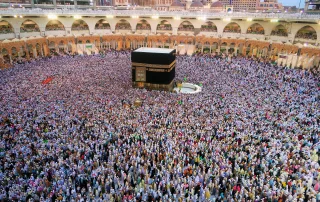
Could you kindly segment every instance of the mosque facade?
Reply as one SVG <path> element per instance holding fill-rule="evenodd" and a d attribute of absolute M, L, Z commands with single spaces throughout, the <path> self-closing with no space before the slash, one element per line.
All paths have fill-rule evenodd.
<path fill-rule="evenodd" d="M 57 10 L 49 14 L 44 10 L 17 10 L 12 11 L 1 10 L 0 34 L 1 44 L 1 68 L 7 68 L 18 58 L 25 58 L 40 57 L 49 55 L 51 51 L 76 53 L 81 54 L 90 54 L 97 53 L 102 49 L 108 48 L 119 49 L 134 49 L 142 47 L 172 48 L 177 50 L 177 54 L 187 54 L 191 55 L 197 52 L 216 54 L 225 54 L 231 56 L 242 56 L 266 59 L 290 67 L 311 68 L 319 66 L 320 54 L 319 44 L 320 38 L 320 26 L 316 15 L 298 14 L 233 13 L 205 12 L 196 11 L 187 13 L 178 10 L 174 11 L 157 12 L 153 10 L 137 11 L 133 10 L 119 11 L 77 11 L 71 10 L 63 11 Z M 189 5 L 197 9 L 193 3 Z M 179 2 L 175 6 L 180 7 Z"/>

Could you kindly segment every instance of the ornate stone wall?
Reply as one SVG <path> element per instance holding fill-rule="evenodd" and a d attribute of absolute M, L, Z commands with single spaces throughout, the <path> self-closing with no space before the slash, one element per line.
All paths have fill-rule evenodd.
<path fill-rule="evenodd" d="M 119 50 L 126 49 L 135 49 L 141 47 L 164 47 L 176 48 L 177 46 L 192 45 L 196 47 L 195 52 L 204 52 L 205 48 L 209 54 L 223 52 L 223 53 L 235 56 L 240 55 L 244 56 L 276 60 L 279 54 L 294 55 L 298 56 L 319 57 L 320 55 L 320 49 L 315 47 L 312 48 L 303 46 L 301 47 L 287 43 L 278 42 L 274 43 L 266 41 L 226 38 L 221 38 L 206 36 L 178 35 L 142 35 L 130 34 L 126 35 L 114 34 L 98 36 L 97 35 L 87 36 L 70 36 L 29 38 L 21 40 L 15 39 L 11 41 L 7 40 L 0 42 L 1 53 L 0 68 L 6 68 L 12 64 L 13 59 L 17 57 L 23 57 L 27 60 L 40 57 L 47 56 L 50 54 L 49 48 L 58 52 L 62 50 L 71 52 L 72 53 L 77 52 L 76 45 L 79 43 L 94 44 L 97 49 L 115 49 Z M 292 67 L 296 67 L 298 64 L 291 64 Z M 10 60 L 4 61 L 4 56 Z M 13 54 L 14 49 L 17 54 Z"/>

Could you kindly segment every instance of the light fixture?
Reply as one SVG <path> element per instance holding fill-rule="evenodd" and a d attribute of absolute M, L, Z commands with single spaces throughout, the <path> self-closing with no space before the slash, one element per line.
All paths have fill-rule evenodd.
<path fill-rule="evenodd" d="M 57 19 L 57 16 L 53 14 L 49 14 L 48 17 L 48 19 Z"/>
<path fill-rule="evenodd" d="M 152 19 L 159 19 L 159 16 L 152 16 Z"/>
<path fill-rule="evenodd" d="M 247 21 L 250 22 L 254 19 L 251 18 L 247 18 Z"/>
<path fill-rule="evenodd" d="M 17 15 L 14 15 L 14 18 L 17 18 Z"/>
<path fill-rule="evenodd" d="M 111 19 L 115 17 L 112 15 L 109 15 L 105 16 L 109 19 Z"/>
<path fill-rule="evenodd" d="M 304 46 L 307 47 L 308 45 L 308 43 L 304 43 Z"/>
<path fill-rule="evenodd" d="M 199 20 L 201 20 L 205 21 L 206 19 L 206 17 L 204 16 L 196 18 Z"/>
<path fill-rule="evenodd" d="M 133 15 L 132 18 L 135 19 L 139 18 L 139 16 Z"/>
<path fill-rule="evenodd" d="M 231 18 L 224 18 L 223 21 L 231 21 Z"/>
<path fill-rule="evenodd" d="M 21 15 L 18 17 L 23 18 L 23 16 Z"/>
<path fill-rule="evenodd" d="M 271 19 L 270 22 L 276 23 L 277 21 L 278 23 L 278 19 Z"/>
<path fill-rule="evenodd" d="M 176 16 L 175 18 L 174 16 L 174 20 L 181 20 L 181 17 L 180 16 Z"/>
<path fill-rule="evenodd" d="M 83 17 L 79 15 L 74 15 L 74 19 L 81 19 Z"/>

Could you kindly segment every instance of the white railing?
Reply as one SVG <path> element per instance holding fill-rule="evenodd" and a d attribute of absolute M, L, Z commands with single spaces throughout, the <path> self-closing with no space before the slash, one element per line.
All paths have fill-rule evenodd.
<path fill-rule="evenodd" d="M 134 15 L 143 16 L 149 16 L 170 17 L 174 16 L 187 17 L 203 17 L 228 18 L 255 18 L 278 19 L 298 19 L 305 20 L 303 19 L 314 20 L 320 20 L 320 14 L 314 15 L 315 14 L 297 13 L 294 14 L 290 13 L 264 13 L 236 12 L 232 13 L 220 12 L 207 12 L 193 11 L 195 12 L 187 11 L 167 11 L 145 10 L 95 10 L 89 9 L 85 10 L 77 9 L 41 9 L 39 8 L 33 9 L 17 8 L 1 9 L 0 11 L 0 15 L 11 15 L 9 16 L 18 15 L 43 15 L 45 16 L 49 14 L 66 15 L 75 15 L 75 14 L 88 16 L 95 15 L 100 15 L 104 16 L 108 15 L 125 16 L 130 16 Z"/>

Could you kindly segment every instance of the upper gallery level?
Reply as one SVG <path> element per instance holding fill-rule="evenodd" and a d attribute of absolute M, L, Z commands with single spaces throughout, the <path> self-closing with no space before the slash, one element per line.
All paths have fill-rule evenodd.
<path fill-rule="evenodd" d="M 60 16 L 72 16 L 77 15 L 88 16 L 101 16 L 99 17 L 111 15 L 116 16 L 133 16 L 137 15 L 141 17 L 177 17 L 175 16 L 190 18 L 197 18 L 201 17 L 222 19 L 226 17 L 235 18 L 247 18 L 264 19 L 268 20 L 273 19 L 285 20 L 294 21 L 304 21 L 306 20 L 319 23 L 318 22 L 320 19 L 320 14 L 309 14 L 301 12 L 297 13 L 275 12 L 276 13 L 252 12 L 233 12 L 227 13 L 222 10 L 218 12 L 216 11 L 196 10 L 192 11 L 188 10 L 177 10 L 163 11 L 155 10 L 145 7 L 134 9 L 128 9 L 123 10 L 113 9 L 113 7 L 105 7 L 102 9 L 66 9 L 64 5 L 64 9 L 46 9 L 36 8 L 34 9 L 18 8 L 0 9 L 0 15 L 2 16 L 13 17 L 14 15 L 33 16 L 45 17 L 49 14 L 54 14 Z"/>
<path fill-rule="evenodd" d="M 14 9 L 6 9 L 0 10 L 0 40 L 18 38 L 18 39 L 36 36 L 66 36 L 118 34 L 141 34 L 150 35 L 154 34 L 177 35 L 203 35 L 209 37 L 253 39 L 272 41 L 318 45 L 320 41 L 320 16 L 301 13 L 296 14 L 282 13 L 248 13 L 238 12 L 228 13 L 224 12 L 184 11 L 158 11 L 149 9 L 143 10 L 110 10 L 56 9 L 36 9 L 16 8 Z"/>

